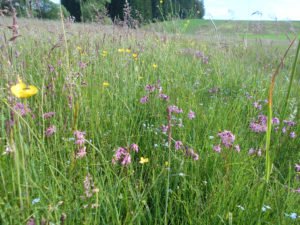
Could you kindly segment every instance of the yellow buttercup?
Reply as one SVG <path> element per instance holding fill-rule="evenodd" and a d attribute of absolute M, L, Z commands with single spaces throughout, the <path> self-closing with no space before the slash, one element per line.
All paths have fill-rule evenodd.
<path fill-rule="evenodd" d="M 37 94 L 38 90 L 37 87 L 36 87 L 32 85 L 27 85 L 20 79 L 18 79 L 18 83 L 17 84 L 12 86 L 11 89 L 12 94 L 16 96 L 18 98 L 28 98 L 36 94 Z"/>

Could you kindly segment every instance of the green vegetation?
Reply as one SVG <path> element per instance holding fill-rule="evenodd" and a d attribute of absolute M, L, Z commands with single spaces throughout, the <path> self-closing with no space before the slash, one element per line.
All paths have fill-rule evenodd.
<path fill-rule="evenodd" d="M 214 21 L 216 27 L 209 21 L 194 20 L 174 21 L 153 24 L 141 29 L 132 30 L 119 27 L 72 23 L 68 20 L 63 23 L 23 19 L 18 21 L 18 32 L 14 31 L 15 38 L 8 41 L 13 33 L 6 27 L 11 24 L 10 18 L 1 18 L 0 59 L 0 151 L 0 224 L 25 224 L 31 220 L 38 224 L 244 224 L 299 224 L 300 210 L 299 206 L 300 136 L 299 60 L 294 62 L 298 47 L 292 46 L 276 78 L 273 96 L 272 119 L 269 152 L 272 158 L 272 170 L 265 186 L 266 117 L 268 113 L 268 97 L 271 77 L 290 43 L 288 38 L 279 40 L 276 36 L 285 35 L 291 27 L 299 34 L 299 22 L 241 22 Z M 264 29 L 258 33 L 252 32 L 251 27 L 260 24 Z M 38 94 L 33 87 L 24 87 L 19 78 L 26 84 L 38 87 Z M 121 159 L 115 154 L 122 150 Z"/>

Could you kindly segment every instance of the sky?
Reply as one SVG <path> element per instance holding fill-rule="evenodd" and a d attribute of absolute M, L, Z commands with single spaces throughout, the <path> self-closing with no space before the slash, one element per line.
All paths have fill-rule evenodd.
<path fill-rule="evenodd" d="M 239 20 L 300 20 L 300 0 L 204 0 L 204 5 L 206 11 L 204 19 L 210 19 Z M 61 0 L 50 0 L 57 3 Z"/>

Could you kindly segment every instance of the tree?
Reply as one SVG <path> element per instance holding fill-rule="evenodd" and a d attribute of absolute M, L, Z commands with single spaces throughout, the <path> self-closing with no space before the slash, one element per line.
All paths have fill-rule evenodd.
<path fill-rule="evenodd" d="M 82 21 L 95 21 L 101 19 L 105 19 L 107 12 L 106 6 L 110 3 L 110 0 L 82 0 L 81 3 L 81 16 Z"/>
<path fill-rule="evenodd" d="M 68 10 L 72 17 L 73 16 L 74 16 L 76 21 L 80 22 L 81 20 L 81 11 L 80 0 L 61 0 L 61 4 Z"/>

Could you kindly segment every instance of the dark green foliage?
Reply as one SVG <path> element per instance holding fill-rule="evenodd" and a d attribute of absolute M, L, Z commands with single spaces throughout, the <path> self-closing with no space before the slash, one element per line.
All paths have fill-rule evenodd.
<path fill-rule="evenodd" d="M 74 16 L 76 21 L 81 21 L 81 13 L 80 0 L 61 0 L 61 4 L 70 12 L 71 16 Z"/>
<path fill-rule="evenodd" d="M 82 14 L 81 20 L 84 21 L 96 21 L 105 19 L 106 15 L 106 7 L 110 1 L 111 0 L 82 0 L 81 3 L 81 16 Z"/>

